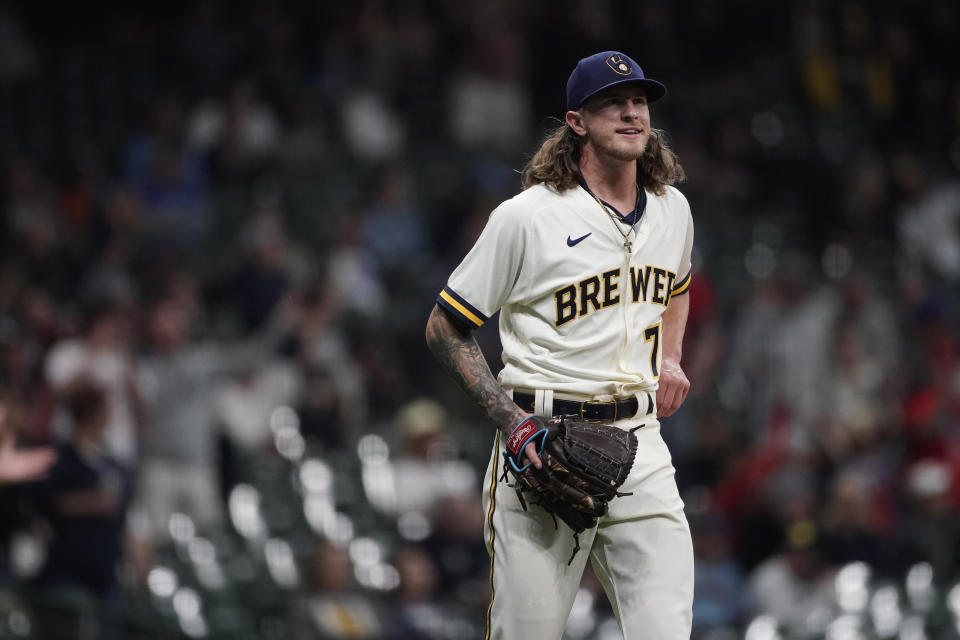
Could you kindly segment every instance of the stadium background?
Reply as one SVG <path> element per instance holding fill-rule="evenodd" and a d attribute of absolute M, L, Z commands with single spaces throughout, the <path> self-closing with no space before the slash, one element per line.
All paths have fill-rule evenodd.
<path fill-rule="evenodd" d="M 960 10 L 954 2 L 814 2 L 420 1 L 395 3 L 360 0 L 352 3 L 172 3 L 118 12 L 40 2 L 0 4 L 0 382 L 4 442 L 61 448 L 48 480 L 0 486 L 0 638 L 480 638 L 488 592 L 478 484 L 489 450 L 491 428 L 432 362 L 422 332 L 435 295 L 496 204 L 519 189 L 518 169 L 562 112 L 564 81 L 578 58 L 603 49 L 623 49 L 670 90 L 652 111 L 654 125 L 668 130 L 689 176 L 683 186 L 696 220 L 695 270 L 684 360 L 694 388 L 683 410 L 664 422 L 697 544 L 696 638 L 957 638 L 960 615 L 960 520 L 956 511 L 960 476 L 960 78 L 954 62 Z M 570 621 L 568 638 L 619 638 L 601 592 L 589 574 Z M 113 462 L 76 456 L 76 423 L 85 419 L 98 439 L 104 421 Z M 499 356 L 495 326 L 477 335 L 495 369 Z M 178 481 L 188 488 L 180 502 L 169 499 Z"/>

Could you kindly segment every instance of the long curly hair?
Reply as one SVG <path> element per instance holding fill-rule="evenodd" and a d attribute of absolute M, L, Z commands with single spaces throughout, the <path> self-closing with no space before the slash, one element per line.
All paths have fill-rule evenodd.
<path fill-rule="evenodd" d="M 542 183 L 556 191 L 562 192 L 577 186 L 581 175 L 579 164 L 581 152 L 587 138 L 577 134 L 564 122 L 548 134 L 541 146 L 521 171 L 523 189 Z M 638 181 L 644 188 L 657 195 L 664 195 L 666 186 L 685 180 L 685 174 L 677 156 L 668 144 L 666 131 L 652 128 L 643 156 L 637 160 Z"/>

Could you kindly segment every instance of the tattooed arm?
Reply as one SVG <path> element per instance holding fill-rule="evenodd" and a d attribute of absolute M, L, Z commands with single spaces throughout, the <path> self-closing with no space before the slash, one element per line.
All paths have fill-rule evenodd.
<path fill-rule="evenodd" d="M 499 429 L 505 436 L 509 436 L 512 429 L 528 415 L 516 405 L 494 377 L 474 337 L 469 334 L 464 335 L 439 307 L 435 306 L 429 318 L 426 328 L 426 340 L 431 351 L 446 371 Z M 530 442 L 524 451 L 538 469 L 540 465 L 534 444 Z"/>

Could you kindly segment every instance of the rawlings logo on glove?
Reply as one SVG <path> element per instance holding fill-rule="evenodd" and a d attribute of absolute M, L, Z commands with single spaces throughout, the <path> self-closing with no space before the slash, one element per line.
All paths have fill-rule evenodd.
<path fill-rule="evenodd" d="M 564 417 L 546 421 L 538 416 L 530 415 L 514 428 L 506 442 L 504 480 L 509 472 L 514 478 L 513 484 L 523 508 L 528 509 L 525 495 L 556 518 L 563 520 L 574 532 L 575 548 L 568 565 L 579 550 L 579 533 L 597 524 L 597 519 L 607 513 L 609 501 L 618 496 L 629 495 L 619 492 L 633 465 L 638 443 L 634 433 L 609 425 L 584 422 L 575 418 Z M 524 447 L 534 441 L 543 466 L 539 470 L 528 461 L 524 463 Z"/>

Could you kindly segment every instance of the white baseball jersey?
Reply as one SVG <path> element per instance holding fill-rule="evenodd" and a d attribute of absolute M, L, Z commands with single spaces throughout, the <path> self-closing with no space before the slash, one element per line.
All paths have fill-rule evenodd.
<path fill-rule="evenodd" d="M 498 380 L 507 389 L 545 390 L 586 399 L 607 400 L 611 397 L 655 396 L 661 357 L 661 317 L 671 297 L 688 291 L 693 225 L 687 200 L 670 186 L 662 197 L 647 192 L 644 214 L 626 238 L 627 225 L 614 221 L 590 192 L 580 186 L 560 193 L 535 185 L 496 208 L 473 248 L 455 270 L 437 300 L 455 322 L 469 329 L 481 326 L 499 309 L 504 364 Z M 625 638 L 683 639 L 690 636 L 693 589 L 693 551 L 671 460 L 651 405 L 644 414 L 615 421 L 622 428 L 637 426 L 638 452 L 630 475 L 598 527 L 581 532 L 579 541 L 588 552 L 572 556 L 574 537 L 543 510 L 521 506 L 514 489 L 501 482 L 502 437 L 497 431 L 484 481 L 485 538 L 490 558 L 491 601 L 487 613 L 485 640 L 561 637 L 588 557 L 605 589 Z M 535 412 L 551 415 L 545 404 Z"/>
<path fill-rule="evenodd" d="M 592 194 L 581 186 L 559 193 L 539 184 L 504 202 L 494 211 L 475 245 L 455 270 L 436 300 L 456 322 L 467 328 L 480 327 L 499 309 L 504 367 L 497 379 L 506 388 L 545 389 L 590 398 L 627 397 L 656 389 L 661 357 L 661 316 L 671 297 L 687 292 L 690 282 L 693 225 L 689 205 L 680 191 L 668 186 L 663 197 L 646 192 L 646 208 L 640 220 L 625 238 L 628 225 L 614 221 Z"/>

